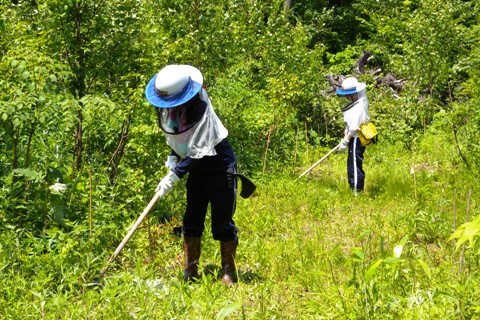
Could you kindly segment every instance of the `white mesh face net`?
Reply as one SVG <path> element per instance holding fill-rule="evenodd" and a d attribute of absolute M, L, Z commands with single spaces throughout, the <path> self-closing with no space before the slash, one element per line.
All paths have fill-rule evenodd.
<path fill-rule="evenodd" d="M 356 136 L 356 131 L 359 130 L 361 124 L 370 121 L 369 113 L 368 108 L 369 107 L 365 89 L 357 93 L 358 97 L 357 101 L 353 102 L 353 106 L 347 110 L 343 112 L 344 117 L 344 121 L 351 136 Z"/>
<path fill-rule="evenodd" d="M 202 89 L 199 96 L 202 107 L 192 108 L 189 119 L 188 112 L 183 112 L 179 109 L 176 113 L 170 111 L 171 115 L 162 116 L 160 122 L 166 138 L 168 145 L 181 157 L 201 158 L 205 156 L 212 156 L 216 154 L 214 147 L 225 138 L 227 137 L 228 132 L 214 111 L 206 91 Z M 180 125 L 183 121 L 184 124 Z"/>
<path fill-rule="evenodd" d="M 176 107 L 170 108 L 157 108 L 157 113 L 160 127 L 165 133 L 172 134 L 180 134 L 190 129 L 201 120 L 204 113 L 207 107 L 207 103 L 199 98 L 199 93 L 185 103 Z"/>

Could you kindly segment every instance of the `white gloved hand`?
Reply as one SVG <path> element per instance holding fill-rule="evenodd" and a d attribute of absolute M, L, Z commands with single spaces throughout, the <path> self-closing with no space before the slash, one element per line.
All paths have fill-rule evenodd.
<path fill-rule="evenodd" d="M 340 152 L 345 152 L 348 147 L 348 145 L 349 141 L 343 138 L 340 143 L 340 146 L 338 150 Z"/>
<path fill-rule="evenodd" d="M 175 184 L 179 179 L 179 178 L 173 171 L 169 171 L 169 172 L 160 182 L 157 186 L 156 190 L 155 191 L 156 193 L 161 190 L 163 191 L 162 195 L 166 195 L 170 193 L 172 191 Z"/>
<path fill-rule="evenodd" d="M 171 155 L 169 155 L 165 163 L 165 166 L 170 170 L 172 170 L 177 166 L 179 159 L 177 156 Z"/>

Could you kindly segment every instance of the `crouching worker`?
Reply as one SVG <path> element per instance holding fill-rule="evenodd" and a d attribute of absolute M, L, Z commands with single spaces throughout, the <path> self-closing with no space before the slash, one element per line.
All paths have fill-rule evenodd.
<path fill-rule="evenodd" d="M 207 93 L 203 88 L 203 75 L 197 68 L 187 65 L 168 65 L 151 79 L 146 88 L 146 98 L 155 108 L 160 126 L 172 151 L 165 164 L 170 171 L 159 183 L 156 190 L 168 195 L 179 180 L 188 174 L 186 183 L 187 193 L 187 204 L 183 219 L 182 231 L 184 240 L 184 281 L 192 281 L 199 277 L 198 266 L 201 249 L 201 238 L 204 230 L 207 207 L 211 204 L 212 237 L 220 242 L 221 254 L 221 263 L 223 271 L 222 283 L 228 285 L 237 282 L 237 274 L 235 266 L 235 259 L 238 242 L 237 229 L 233 219 L 235 213 L 237 184 L 235 176 L 237 163 L 236 156 L 227 139 L 228 132 L 214 111 Z"/>

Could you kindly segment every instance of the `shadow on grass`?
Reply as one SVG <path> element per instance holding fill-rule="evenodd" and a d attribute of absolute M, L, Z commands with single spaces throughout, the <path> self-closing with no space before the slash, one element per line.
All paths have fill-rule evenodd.
<path fill-rule="evenodd" d="M 237 270 L 239 277 L 239 282 L 245 283 L 246 284 L 250 284 L 256 282 L 262 281 L 262 277 L 255 273 L 250 270 L 246 271 L 243 271 L 240 269 Z M 218 265 L 213 264 L 209 264 L 205 266 L 203 270 L 203 274 L 209 275 L 216 279 L 220 281 L 221 278 L 223 274 L 222 272 L 222 268 Z"/>
<path fill-rule="evenodd" d="M 412 194 L 414 189 L 412 183 L 408 178 L 410 176 L 379 176 L 377 175 L 366 182 L 366 189 L 368 193 L 371 198 L 377 198 L 381 196 L 387 196 L 395 197 L 401 195 Z"/>

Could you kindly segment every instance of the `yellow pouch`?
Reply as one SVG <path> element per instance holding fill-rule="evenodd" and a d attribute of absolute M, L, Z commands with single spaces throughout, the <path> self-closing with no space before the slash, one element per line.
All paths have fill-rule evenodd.
<path fill-rule="evenodd" d="M 360 130 L 356 131 L 362 145 L 366 146 L 372 143 L 372 140 L 378 133 L 373 123 L 371 122 L 367 122 L 360 125 Z"/>

